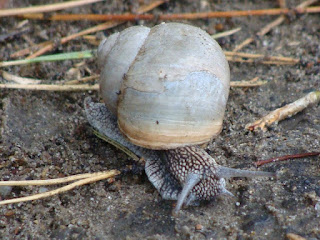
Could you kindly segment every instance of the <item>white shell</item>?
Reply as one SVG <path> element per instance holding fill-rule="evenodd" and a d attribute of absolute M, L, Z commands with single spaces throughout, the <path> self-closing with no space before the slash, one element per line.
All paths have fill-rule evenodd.
<path fill-rule="evenodd" d="M 117 104 L 118 98 L 124 75 L 126 74 L 131 64 L 134 60 L 138 53 L 141 47 L 148 35 L 150 28 L 139 26 L 135 26 L 126 29 L 120 33 L 116 33 L 101 42 L 98 51 L 98 62 L 101 67 L 100 84 L 100 91 L 103 99 L 108 108 L 116 115 L 117 113 Z"/>
<path fill-rule="evenodd" d="M 199 28 L 179 23 L 160 24 L 150 29 L 145 27 L 133 27 L 111 36 L 99 46 L 99 61 L 103 65 L 101 75 L 100 90 L 107 107 L 117 115 L 119 128 L 132 143 L 145 147 L 155 149 L 168 149 L 207 142 L 213 137 L 220 133 L 226 104 L 228 98 L 230 74 L 229 67 L 223 52 L 217 42 L 209 35 Z"/>

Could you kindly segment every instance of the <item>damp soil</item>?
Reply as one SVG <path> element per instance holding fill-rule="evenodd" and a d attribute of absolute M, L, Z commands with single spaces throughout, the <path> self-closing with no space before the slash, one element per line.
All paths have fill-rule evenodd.
<path fill-rule="evenodd" d="M 95 136 L 86 120 L 83 109 L 83 99 L 89 95 L 98 101 L 98 92 L 71 92 L 33 91 L 1 89 L 0 94 L 1 136 L 0 141 L 0 175 L 2 180 L 46 179 L 111 169 L 124 169 L 129 165 L 131 170 L 117 177 L 113 183 L 102 181 L 84 186 L 46 199 L 3 206 L 0 209 L 0 239 L 286 239 L 288 233 L 293 233 L 309 239 L 320 239 L 320 157 L 304 158 L 265 165 L 259 169 L 278 173 L 278 179 L 257 179 L 235 178 L 227 181 L 227 188 L 235 197 L 219 197 L 212 202 L 183 209 L 177 218 L 171 215 L 174 202 L 163 200 L 148 180 L 142 168 L 126 155 Z M 246 124 L 261 117 L 270 111 L 293 101 L 312 91 L 320 89 L 319 61 L 320 55 L 320 17 L 316 14 L 288 16 L 282 24 L 244 49 L 245 52 L 287 56 L 302 59 L 301 64 L 285 66 L 265 65 L 258 61 L 252 64 L 230 62 L 232 81 L 249 80 L 257 76 L 269 82 L 264 86 L 252 88 L 231 88 L 222 133 L 206 147 L 206 151 L 221 165 L 237 168 L 255 170 L 254 161 L 290 154 L 320 151 L 320 104 L 311 106 L 294 116 L 269 127 L 266 132 L 250 132 L 244 129 Z M 0 60 L 10 60 L 10 54 L 25 47 L 48 40 L 55 40 L 97 24 L 85 20 L 72 23 L 28 20 L 26 32 L 0 41 Z M 236 34 L 218 40 L 224 50 L 231 50 L 240 42 L 256 33 L 277 16 L 262 16 L 221 19 L 182 21 L 202 28 L 211 34 L 239 27 L 243 29 Z M 7 72 L 25 77 L 44 79 L 51 83 L 70 78 L 70 69 L 77 65 L 81 76 L 99 74 L 96 59 L 31 64 L 4 68 Z M 261 1 L 239 0 L 226 3 L 222 1 L 190 1 L 170 1 L 152 11 L 157 14 L 166 13 L 277 8 L 277 1 Z M 128 11 L 134 12 L 144 1 L 107 1 L 63 11 L 70 13 L 122 13 Z M 55 189 L 51 186 L 41 187 L 0 187 L 0 199 L 10 199 Z M 97 46 L 80 37 L 64 45 L 57 45 L 52 53 L 69 52 L 96 48 Z M 159 21 L 137 21 L 127 23 L 95 35 L 98 39 L 131 26 L 143 24 L 151 27 Z M 22 19 L 11 17 L 1 19 L 0 26 L 1 35 L 15 30 Z M 45 4 L 52 1 L 10 1 L 3 1 L 10 7 L 21 7 L 33 4 Z M 300 1 L 288 1 L 288 7 L 295 7 Z M 1 83 L 7 82 L 0 76 Z"/>

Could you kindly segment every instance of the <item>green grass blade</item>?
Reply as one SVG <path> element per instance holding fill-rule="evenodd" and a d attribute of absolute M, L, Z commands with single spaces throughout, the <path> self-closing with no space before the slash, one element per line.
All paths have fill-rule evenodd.
<path fill-rule="evenodd" d="M 27 64 L 40 62 L 55 61 L 60 61 L 76 59 L 80 59 L 91 58 L 95 57 L 96 51 L 97 50 L 85 50 L 85 51 L 62 53 L 42 56 L 31 59 L 16 60 L 12 61 L 8 61 L 0 62 L 0 67 L 10 66 L 17 65 Z"/>

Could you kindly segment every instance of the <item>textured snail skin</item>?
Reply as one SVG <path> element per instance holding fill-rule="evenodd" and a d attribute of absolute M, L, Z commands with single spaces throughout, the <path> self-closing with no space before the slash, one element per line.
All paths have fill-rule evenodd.
<path fill-rule="evenodd" d="M 109 109 L 102 103 L 94 103 L 90 98 L 86 98 L 84 104 L 86 115 L 89 123 L 101 133 L 124 146 L 146 161 L 145 168 L 146 173 L 149 179 L 161 195 L 163 199 L 170 200 L 178 200 L 174 213 L 178 212 L 183 204 L 188 205 L 193 205 L 202 200 L 210 200 L 221 194 L 233 195 L 225 188 L 225 178 L 234 177 L 255 177 L 259 176 L 274 177 L 274 173 L 258 171 L 251 171 L 228 168 L 218 165 L 212 157 L 202 149 L 196 146 L 185 147 L 166 150 L 153 150 L 144 148 L 133 144 L 126 139 L 120 131 L 117 124 L 117 119 Z"/>

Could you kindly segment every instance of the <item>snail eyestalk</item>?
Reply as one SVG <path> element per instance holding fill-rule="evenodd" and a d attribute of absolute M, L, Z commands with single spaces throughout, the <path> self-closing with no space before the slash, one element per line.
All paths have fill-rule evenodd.
<path fill-rule="evenodd" d="M 178 197 L 177 204 L 174 210 L 173 211 L 173 215 L 176 215 L 179 211 L 189 195 L 194 186 L 200 182 L 201 178 L 200 174 L 190 173 L 187 178 L 186 181 L 185 185 L 184 185 L 182 190 Z"/>

